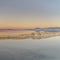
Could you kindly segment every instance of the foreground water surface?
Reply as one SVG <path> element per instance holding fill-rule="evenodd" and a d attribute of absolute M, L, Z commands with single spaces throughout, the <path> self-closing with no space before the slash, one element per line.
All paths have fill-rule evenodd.
<path fill-rule="evenodd" d="M 45 39 L 36 40 L 35 38 L 35 40 L 31 39 L 17 40 L 0 40 L 0 60 L 60 60 L 60 36 L 56 37 Z"/>

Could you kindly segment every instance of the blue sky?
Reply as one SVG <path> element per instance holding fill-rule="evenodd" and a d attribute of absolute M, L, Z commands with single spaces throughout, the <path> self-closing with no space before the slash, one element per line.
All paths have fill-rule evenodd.
<path fill-rule="evenodd" d="M 26 25 L 28 21 L 28 23 L 30 23 L 35 24 L 35 22 L 38 27 L 37 23 L 40 22 L 40 23 L 43 22 L 41 23 L 46 22 L 44 23 L 49 22 L 47 23 L 52 22 L 56 22 L 51 24 L 54 24 L 58 26 L 60 21 L 60 0 L 0 0 L 0 19 L 1 23 L 3 23 L 5 22 L 6 25 L 6 22 L 11 23 L 13 21 L 12 25 L 13 24 L 15 20 L 16 25 L 18 23 L 22 25 L 23 24 L 25 23 Z M 57 21 L 58 25 L 54 23 L 56 23 Z M 2 25 L 4 24 L 0 24 Z"/>

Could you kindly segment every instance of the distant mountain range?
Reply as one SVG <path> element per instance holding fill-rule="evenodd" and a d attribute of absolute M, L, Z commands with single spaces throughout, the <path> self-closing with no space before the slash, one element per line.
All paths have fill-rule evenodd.
<path fill-rule="evenodd" d="M 60 32 L 60 27 L 50 27 L 46 28 L 35 28 L 34 30 L 37 32 L 41 31 L 50 32 Z"/>
<path fill-rule="evenodd" d="M 7 31 L 33 31 L 37 32 L 41 31 L 50 32 L 60 32 L 60 27 L 49 27 L 47 28 L 34 28 L 30 29 L 32 28 L 29 29 L 25 28 L 27 29 L 23 28 L 25 29 L 17 28 L 8 28 L 4 29 L 6 28 L 2 29 L 0 27 L 0 32 Z"/>
<path fill-rule="evenodd" d="M 11 31 L 30 31 L 34 29 L 26 29 L 14 28 L 0 28 L 0 32 Z"/>

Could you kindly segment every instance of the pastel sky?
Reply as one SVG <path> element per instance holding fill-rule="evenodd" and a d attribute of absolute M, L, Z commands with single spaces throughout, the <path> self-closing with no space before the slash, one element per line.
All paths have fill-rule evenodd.
<path fill-rule="evenodd" d="M 60 0 L 0 0 L 0 27 L 13 27 L 28 28 L 43 27 L 60 27 Z"/>

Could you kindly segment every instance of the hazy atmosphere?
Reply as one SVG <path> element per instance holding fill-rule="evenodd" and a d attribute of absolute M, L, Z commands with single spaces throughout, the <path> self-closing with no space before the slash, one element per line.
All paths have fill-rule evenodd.
<path fill-rule="evenodd" d="M 60 0 L 0 0 L 0 60 L 60 60 Z"/>
<path fill-rule="evenodd" d="M 60 27 L 60 22 L 59 24 L 60 20 L 60 0 L 0 0 L 0 27 L 3 28 L 10 28 L 8 27 L 13 28 L 11 27 L 18 28 L 18 27 L 21 28 L 31 28 L 40 27 L 38 28 L 43 27 Z"/>

